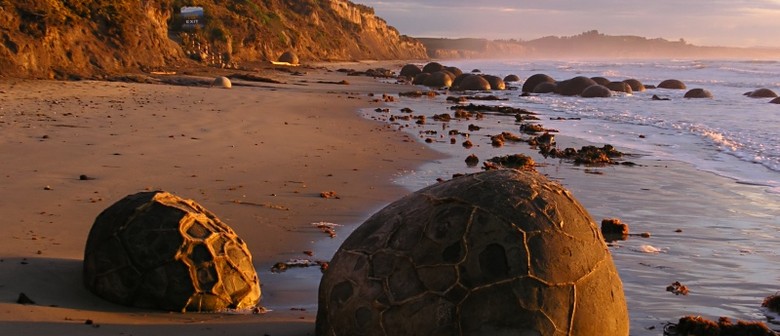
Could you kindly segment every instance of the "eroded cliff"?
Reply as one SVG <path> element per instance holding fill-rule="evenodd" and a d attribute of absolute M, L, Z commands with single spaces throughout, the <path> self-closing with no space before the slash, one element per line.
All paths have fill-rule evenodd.
<path fill-rule="evenodd" d="M 119 72 L 155 70 L 192 62 L 221 67 L 235 67 L 247 62 L 274 60 L 285 51 L 292 50 L 304 61 L 331 61 L 373 59 L 426 59 L 425 47 L 416 40 L 403 36 L 375 15 L 371 8 L 342 0 L 131 0 L 32 0 L 22 1 L 0 0 L 0 75 L 17 77 L 62 78 L 96 77 Z M 181 7 L 194 6 L 204 9 L 199 24 L 194 27 L 182 27 Z"/>

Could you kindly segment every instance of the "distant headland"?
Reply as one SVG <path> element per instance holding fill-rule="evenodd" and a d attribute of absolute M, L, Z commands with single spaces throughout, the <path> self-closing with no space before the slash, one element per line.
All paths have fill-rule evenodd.
<path fill-rule="evenodd" d="M 551 36 L 525 41 L 512 39 L 508 40 L 493 40 L 473 38 L 434 38 L 416 37 L 426 48 L 429 57 L 438 59 L 487 58 L 512 58 L 553 59 L 601 59 L 610 58 L 633 59 L 664 58 L 722 58 L 775 59 L 780 58 L 780 48 L 748 48 L 701 46 L 692 45 L 683 39 L 672 41 L 660 38 L 648 38 L 637 36 L 621 36 L 605 35 L 594 29 L 578 35 L 562 37 Z"/>

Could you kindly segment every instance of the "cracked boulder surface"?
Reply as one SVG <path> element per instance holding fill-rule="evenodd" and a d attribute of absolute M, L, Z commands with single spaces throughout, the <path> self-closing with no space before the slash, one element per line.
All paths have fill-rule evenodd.
<path fill-rule="evenodd" d="M 216 216 L 192 200 L 187 200 L 166 192 L 152 191 L 129 195 L 110 206 L 98 215 L 89 234 L 85 251 L 83 274 L 85 287 L 104 299 L 124 305 L 173 311 L 217 311 L 227 309 L 251 308 L 257 304 L 261 294 L 259 280 L 247 246 L 228 225 L 219 220 Z"/>
<path fill-rule="evenodd" d="M 395 202 L 375 214 L 353 232 L 337 252 L 320 282 L 316 335 L 629 335 L 629 319 L 621 281 L 600 231 L 587 212 L 566 189 L 536 172 L 504 169 L 468 175 L 422 189 Z"/>

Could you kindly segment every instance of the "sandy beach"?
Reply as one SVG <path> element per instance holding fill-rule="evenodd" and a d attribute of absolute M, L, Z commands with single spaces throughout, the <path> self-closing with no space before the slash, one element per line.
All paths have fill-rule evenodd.
<path fill-rule="evenodd" d="M 489 116 L 483 121 L 466 120 L 419 125 L 413 120 L 390 121 L 389 116 L 406 107 L 431 118 L 450 109 L 443 95 L 433 99 L 400 97 L 386 104 L 381 95 L 413 90 L 410 86 L 390 84 L 370 77 L 349 76 L 334 69 L 382 67 L 398 70 L 400 64 L 331 64 L 288 71 L 265 70 L 259 73 L 280 83 L 266 83 L 233 80 L 233 88 L 93 81 L 64 82 L 3 80 L 0 84 L 0 210 L 0 334 L 60 335 L 65 334 L 116 335 L 314 335 L 319 268 L 297 268 L 281 273 L 271 273 L 273 264 L 293 259 L 327 260 L 351 230 L 378 209 L 409 192 L 455 174 L 480 171 L 463 163 L 468 153 L 479 152 L 481 159 L 518 152 L 534 157 L 538 171 L 565 185 L 597 221 L 618 217 L 631 226 L 631 232 L 651 234 L 612 243 L 610 249 L 624 285 L 631 319 L 631 336 L 659 335 L 666 324 L 688 314 L 751 320 L 765 320 L 760 301 L 777 290 L 772 281 L 778 272 L 764 269 L 775 260 L 777 196 L 764 188 L 703 171 L 686 163 L 638 154 L 626 158 L 637 165 L 578 166 L 560 159 L 544 158 L 525 144 L 491 147 L 489 135 L 495 133 L 502 121 L 514 126 L 514 117 Z M 199 202 L 226 222 L 247 242 L 263 286 L 262 306 L 269 312 L 173 313 L 137 309 L 112 304 L 88 292 L 82 284 L 81 273 L 84 244 L 93 221 L 102 210 L 128 194 L 159 188 Z M 471 122 L 484 127 L 481 132 L 470 132 L 476 147 L 465 150 L 460 134 L 454 143 L 432 131 L 466 128 Z M 559 134 L 556 138 L 560 148 L 603 144 Z M 673 295 L 664 289 L 675 280 L 690 286 L 690 296 Z M 318 221 L 337 224 L 334 239 L 311 224 Z M 545 126 L 557 128 L 570 121 L 543 117 Z M 17 304 L 20 293 L 26 293 L 36 304 Z M 334 192 L 337 198 L 322 198 L 321 192 Z M 646 142 L 659 141 L 649 133 Z"/>
<path fill-rule="evenodd" d="M 88 81 L 71 82 L 2 80 L 0 86 L 0 215 L 0 335 L 51 335 L 74 334 L 107 335 L 313 335 L 315 309 L 294 306 L 299 301 L 316 302 L 316 288 L 295 289 L 295 271 L 271 275 L 269 270 L 275 262 L 308 257 L 302 251 L 316 250 L 315 243 L 330 238 L 311 223 L 359 224 L 378 208 L 407 192 L 390 178 L 440 155 L 384 124 L 357 117 L 358 108 L 382 107 L 381 94 L 409 90 L 403 86 L 384 84 L 369 77 L 355 77 L 322 68 L 300 68 L 297 75 L 271 70 L 266 74 L 281 84 L 233 81 L 233 89 L 118 82 Z M 104 209 L 128 194 L 158 188 L 196 201 L 219 216 L 247 242 L 263 285 L 262 305 L 271 311 L 262 315 L 242 312 L 205 314 L 157 312 L 118 306 L 97 297 L 83 288 L 81 274 L 84 245 L 94 218 Z M 17 304 L 20 293 L 26 294 L 35 304 Z M 323 199 L 321 192 L 335 192 L 338 198 Z M 343 67 L 369 68 L 372 64 L 347 64 Z"/>

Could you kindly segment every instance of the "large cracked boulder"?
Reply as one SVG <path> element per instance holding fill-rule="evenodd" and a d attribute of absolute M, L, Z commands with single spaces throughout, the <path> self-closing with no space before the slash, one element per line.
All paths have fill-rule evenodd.
<path fill-rule="evenodd" d="M 629 330 L 628 315 L 621 282 L 601 233 L 585 209 L 560 185 L 534 171 L 493 170 L 461 177 L 422 189 L 391 204 L 371 217 L 351 234 L 336 253 L 320 282 L 316 335 L 558 335 L 627 336 Z"/>
<path fill-rule="evenodd" d="M 251 255 L 246 245 L 233 230 L 206 209 L 196 203 L 162 191 L 142 192 L 127 196 L 109 207 L 97 216 L 87 240 L 84 259 L 83 276 L 84 284 L 90 291 L 107 300 L 124 305 L 173 311 L 214 311 L 255 307 L 261 295 L 258 277 L 252 262 Z"/>

